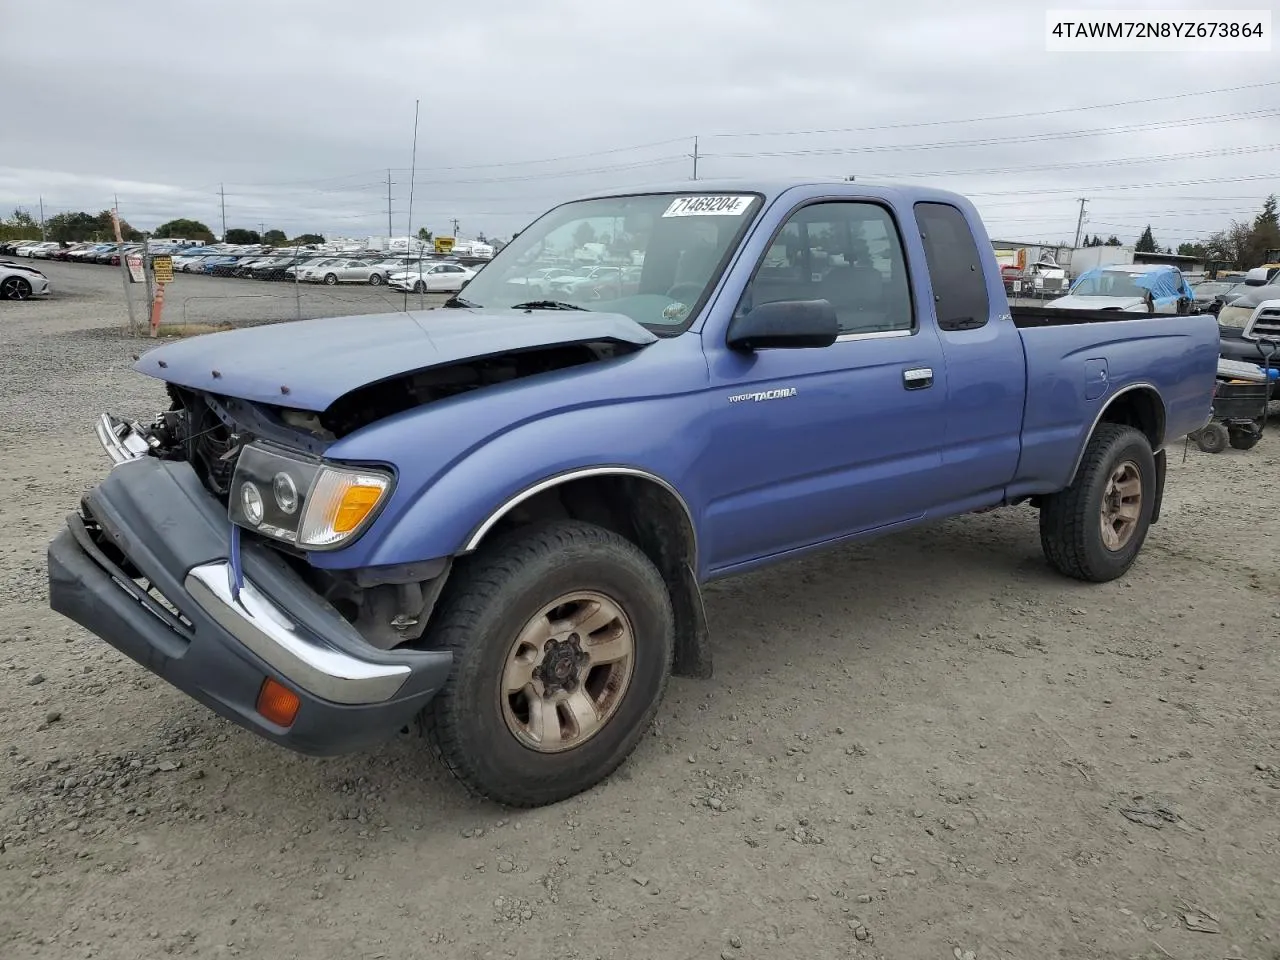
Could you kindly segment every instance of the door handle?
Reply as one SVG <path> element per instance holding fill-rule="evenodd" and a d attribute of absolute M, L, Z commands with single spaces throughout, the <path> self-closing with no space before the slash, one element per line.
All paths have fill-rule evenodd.
<path fill-rule="evenodd" d="M 923 367 L 903 370 L 903 380 L 904 388 L 908 390 L 917 390 L 931 387 L 933 383 L 933 372 L 931 368 Z"/>

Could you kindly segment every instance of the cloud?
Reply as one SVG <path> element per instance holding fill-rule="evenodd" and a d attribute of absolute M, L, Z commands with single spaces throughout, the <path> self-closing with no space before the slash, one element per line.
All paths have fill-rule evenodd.
<path fill-rule="evenodd" d="M 152 2 L 124 4 L 64 0 L 7 6 L 4 32 L 29 41 L 7 44 L 0 79 L 8 93 L 0 168 L 0 205 L 52 210 L 105 208 L 118 195 L 122 214 L 139 227 L 186 215 L 220 229 L 223 189 L 229 225 L 359 236 L 387 233 L 389 170 L 392 230 L 449 230 L 457 217 L 464 235 L 511 233 L 551 204 L 584 192 L 689 178 L 696 135 L 700 177 L 856 176 L 932 183 L 971 193 L 998 238 L 1070 240 L 1082 196 L 1089 198 L 1086 231 L 1132 238 L 1150 221 L 1161 244 L 1202 237 L 1233 217 L 1248 217 L 1280 183 L 1274 147 L 1280 140 L 1280 91 L 1267 54 L 1046 54 L 1042 5 L 999 0 L 974 5 L 927 0 L 906 5 L 838 4 L 828 0 L 757 0 L 583 4 L 561 0 L 445 7 L 393 0 L 370 6 L 339 0 L 286 4 L 222 0 L 214 7 Z M 414 99 L 421 100 L 411 222 L 409 209 Z M 1236 87 L 1234 92 L 1182 97 L 1183 93 Z"/>

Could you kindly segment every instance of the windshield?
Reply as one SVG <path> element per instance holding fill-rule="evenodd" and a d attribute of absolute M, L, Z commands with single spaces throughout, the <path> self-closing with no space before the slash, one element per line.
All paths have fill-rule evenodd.
<path fill-rule="evenodd" d="M 715 283 L 733 249 L 760 206 L 760 197 L 748 194 L 723 196 L 666 193 L 615 197 L 572 202 L 550 211 L 520 234 L 466 284 L 462 294 L 466 305 L 498 310 L 532 302 L 549 301 L 586 310 L 619 313 L 659 332 L 676 332 L 692 320 L 695 310 Z"/>
<path fill-rule="evenodd" d="M 1082 277 L 1070 292 L 1074 296 L 1084 296 L 1134 298 L 1143 298 L 1147 292 L 1135 282 L 1135 275 L 1122 272 L 1102 272 L 1089 276 Z"/>
<path fill-rule="evenodd" d="M 1193 292 L 1199 297 L 1213 297 L 1225 292 L 1230 288 L 1230 284 L 1219 282 L 1205 282 L 1197 285 L 1193 288 Z"/>

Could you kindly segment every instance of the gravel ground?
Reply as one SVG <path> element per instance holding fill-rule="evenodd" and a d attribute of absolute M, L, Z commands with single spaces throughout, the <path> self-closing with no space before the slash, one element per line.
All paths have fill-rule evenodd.
<path fill-rule="evenodd" d="M 1128 578 L 1092 587 L 1053 576 L 1040 556 L 1034 511 L 1022 508 L 969 517 L 714 586 L 707 595 L 718 669 L 713 681 L 674 681 L 654 731 L 620 772 L 596 790 L 557 807 L 516 813 L 469 799 L 409 735 L 368 754 L 326 761 L 295 757 L 221 720 L 47 608 L 43 549 L 82 492 L 107 470 L 89 423 L 103 407 L 146 417 L 162 402 L 159 386 L 128 370 L 140 344 L 94 329 L 123 322 L 119 279 L 109 271 L 52 265 L 56 297 L 0 309 L 0 699 L 0 958 L 152 958 L 163 955 L 325 958 L 847 958 L 1280 958 L 1280 544 L 1279 439 L 1271 433 L 1255 450 L 1211 456 L 1173 446 L 1165 514 Z"/>

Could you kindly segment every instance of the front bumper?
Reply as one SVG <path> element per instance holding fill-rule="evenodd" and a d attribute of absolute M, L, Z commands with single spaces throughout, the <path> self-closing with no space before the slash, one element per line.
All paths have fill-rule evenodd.
<path fill-rule="evenodd" d="M 1220 356 L 1225 359 L 1241 361 L 1264 366 L 1268 360 L 1263 348 L 1263 344 L 1256 340 L 1240 338 L 1220 337 Z M 1271 356 L 1270 363 L 1272 369 L 1280 368 L 1280 351 Z"/>
<path fill-rule="evenodd" d="M 224 508 L 204 489 L 191 466 L 145 457 L 120 464 L 84 500 L 81 514 L 74 514 L 48 549 L 50 607 L 89 629 L 128 656 L 221 715 L 266 738 L 304 754 L 341 754 L 389 738 L 413 719 L 446 681 L 453 660 L 447 651 L 383 650 L 371 646 L 273 550 L 248 541 L 242 544 L 243 587 L 233 599 L 229 573 L 229 526 Z M 291 727 L 280 727 L 257 712 L 257 698 L 267 677 L 282 683 L 299 697 L 301 705 Z"/>

